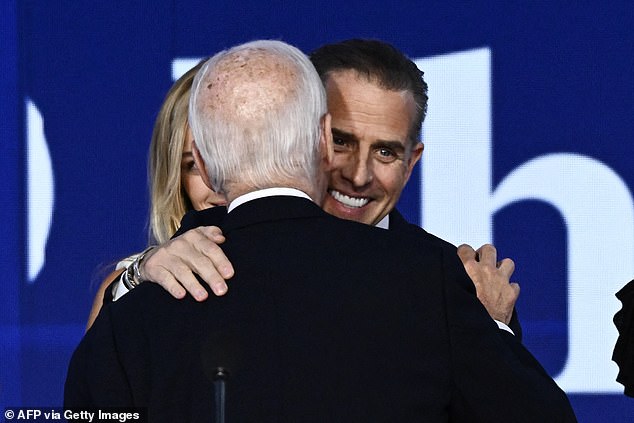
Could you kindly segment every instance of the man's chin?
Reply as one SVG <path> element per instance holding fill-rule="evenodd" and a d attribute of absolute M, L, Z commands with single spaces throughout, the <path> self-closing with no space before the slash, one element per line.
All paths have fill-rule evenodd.
<path fill-rule="evenodd" d="M 328 194 L 323 207 L 323 209 L 328 213 L 342 219 L 349 220 L 365 224 L 372 224 L 373 220 L 369 215 L 370 210 L 368 209 L 368 205 L 358 208 L 349 207 L 339 202 L 330 196 Z"/>

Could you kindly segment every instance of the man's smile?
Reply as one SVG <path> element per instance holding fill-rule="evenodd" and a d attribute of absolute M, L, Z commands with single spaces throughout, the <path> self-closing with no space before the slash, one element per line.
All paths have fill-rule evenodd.
<path fill-rule="evenodd" d="M 329 194 L 337 201 L 348 207 L 355 208 L 360 208 L 366 205 L 370 200 L 366 197 L 351 197 L 333 189 L 329 190 Z"/>

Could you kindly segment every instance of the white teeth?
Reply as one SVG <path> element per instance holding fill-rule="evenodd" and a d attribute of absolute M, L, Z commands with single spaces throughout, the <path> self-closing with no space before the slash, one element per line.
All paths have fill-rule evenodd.
<path fill-rule="evenodd" d="M 366 198 L 358 198 L 350 197 L 335 190 L 331 190 L 330 193 L 337 201 L 349 207 L 358 208 L 365 206 L 370 200 Z"/>

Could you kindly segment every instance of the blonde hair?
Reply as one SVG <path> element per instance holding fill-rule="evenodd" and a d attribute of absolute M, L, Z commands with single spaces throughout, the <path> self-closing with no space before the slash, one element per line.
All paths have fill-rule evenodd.
<path fill-rule="evenodd" d="M 181 163 L 184 143 L 188 126 L 188 103 L 193 79 L 203 62 L 201 62 L 178 79 L 170 89 L 167 94 L 156 119 L 153 131 L 149 152 L 148 173 L 150 192 L 150 203 L 149 240 L 150 244 L 163 243 L 171 238 L 178 228 L 183 215 L 192 208 L 191 203 L 181 184 Z"/>

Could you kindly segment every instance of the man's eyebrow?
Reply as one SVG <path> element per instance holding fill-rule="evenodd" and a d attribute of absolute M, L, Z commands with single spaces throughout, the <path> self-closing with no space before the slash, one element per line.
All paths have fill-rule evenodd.
<path fill-rule="evenodd" d="M 382 147 L 390 148 L 396 150 L 405 151 L 405 146 L 403 141 L 395 140 L 388 140 L 376 139 L 372 144 L 373 148 Z M 333 136 L 344 138 L 350 140 L 358 141 L 357 135 L 333 127 L 331 130 Z"/>
<path fill-rule="evenodd" d="M 348 139 L 357 140 L 357 138 L 353 133 L 349 133 L 340 129 L 332 127 L 331 130 L 333 136 L 344 138 Z"/>
<path fill-rule="evenodd" d="M 386 140 L 377 140 L 371 144 L 375 148 L 388 148 L 398 152 L 401 152 L 405 151 L 405 147 L 403 143 L 401 141 L 397 141 L 393 140 L 394 141 Z"/>

